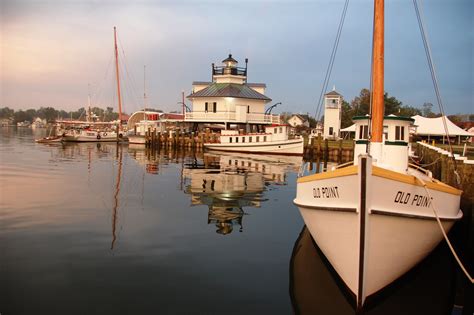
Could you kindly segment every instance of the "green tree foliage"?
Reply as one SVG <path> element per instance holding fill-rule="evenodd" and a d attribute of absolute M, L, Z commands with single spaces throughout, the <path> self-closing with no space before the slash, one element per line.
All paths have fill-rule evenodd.
<path fill-rule="evenodd" d="M 356 117 L 355 111 L 348 102 L 344 101 L 343 100 L 342 107 L 341 127 L 342 128 L 346 128 L 352 125 L 353 124 L 352 119 L 355 115 Z"/>
<path fill-rule="evenodd" d="M 4 108 L 0 108 L 0 118 L 12 118 L 14 115 L 14 110 L 9 108 L 10 107 L 2 107 Z"/>
<path fill-rule="evenodd" d="M 342 107 L 343 112 L 342 115 L 342 120 L 341 127 L 344 128 L 350 126 L 352 123 L 352 116 L 358 116 L 365 115 L 369 113 L 370 105 L 370 91 L 367 89 L 362 89 L 359 95 L 351 101 L 350 106 L 347 102 L 343 102 Z M 384 96 L 385 115 L 393 114 L 398 116 L 402 116 L 409 117 L 416 115 L 420 115 L 423 113 L 420 109 L 407 105 L 403 105 L 403 103 L 393 96 L 389 96 L 386 92 Z M 430 108 L 428 105 L 427 109 L 430 111 L 432 103 Z"/>

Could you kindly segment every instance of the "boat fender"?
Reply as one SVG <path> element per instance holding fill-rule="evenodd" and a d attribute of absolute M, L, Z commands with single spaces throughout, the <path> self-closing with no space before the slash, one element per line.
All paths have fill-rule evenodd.
<path fill-rule="evenodd" d="M 100 134 L 98 134 L 97 137 L 98 140 L 102 139 L 101 138 Z"/>

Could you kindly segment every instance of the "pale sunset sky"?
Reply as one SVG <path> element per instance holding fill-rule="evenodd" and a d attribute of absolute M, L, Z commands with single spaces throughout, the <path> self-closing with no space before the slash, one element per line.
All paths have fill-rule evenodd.
<path fill-rule="evenodd" d="M 230 53 L 243 67 L 245 58 L 249 59 L 249 82 L 267 83 L 266 95 L 274 100 L 270 103 L 283 102 L 274 113 L 286 111 L 314 114 L 344 4 L 344 0 L 282 1 L 162 1 L 0 0 L 0 107 L 22 109 L 52 106 L 58 109 L 75 110 L 86 105 L 90 90 L 93 106 L 117 108 L 114 90 L 113 45 L 113 26 L 118 30 L 125 112 L 131 113 L 143 107 L 144 69 L 146 64 L 146 88 L 149 106 L 167 111 L 180 110 L 181 91 L 191 92 L 193 81 L 209 81 L 211 77 L 211 63 L 219 64 Z M 421 4 L 443 100 L 447 114 L 473 113 L 474 101 L 473 31 L 474 0 L 423 0 Z M 385 6 L 386 21 L 385 60 L 385 90 L 407 105 L 419 107 L 426 102 L 434 103 L 433 111 L 437 112 L 437 104 L 412 0 L 387 0 Z M 369 0 L 351 0 L 349 6 L 328 90 L 334 87 L 349 102 L 364 88 L 369 87 L 373 2 Z"/>

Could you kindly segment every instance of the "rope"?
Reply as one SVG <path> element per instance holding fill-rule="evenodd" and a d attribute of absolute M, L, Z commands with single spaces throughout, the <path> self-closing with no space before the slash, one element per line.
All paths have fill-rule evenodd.
<path fill-rule="evenodd" d="M 446 118 L 440 92 L 439 89 L 437 77 L 434 65 L 432 58 L 431 49 L 428 40 L 427 32 L 425 29 L 423 19 L 423 15 L 418 5 L 417 0 L 413 0 L 417 18 L 421 33 L 425 51 L 430 71 L 432 78 L 436 96 L 440 112 L 442 116 L 443 126 L 445 130 L 446 135 L 448 139 L 448 144 L 454 165 L 454 172 L 456 176 L 457 184 L 460 185 L 460 176 L 457 170 L 457 164 L 454 155 L 453 149 L 451 144 L 450 139 Z"/>
<path fill-rule="evenodd" d="M 437 212 L 434 206 L 434 202 L 430 202 L 432 203 L 430 205 L 436 218 L 437 222 L 444 237 L 452 253 L 458 264 L 467 277 L 470 282 L 474 284 L 474 281 L 472 277 L 466 269 L 455 251 L 442 225 Z M 431 200 L 433 200 L 430 193 L 426 186 L 426 184 L 419 176 L 415 175 L 415 176 L 422 184 L 428 196 Z"/>
<path fill-rule="evenodd" d="M 329 63 L 327 69 L 321 92 L 317 103 L 317 107 L 315 115 L 316 121 L 319 121 L 321 111 L 322 107 L 322 100 L 324 92 L 327 90 L 327 85 L 328 85 L 332 70 L 337 50 L 344 23 L 345 18 L 349 1 L 350 0 L 346 0 L 344 6 L 336 37 L 331 54 Z"/>

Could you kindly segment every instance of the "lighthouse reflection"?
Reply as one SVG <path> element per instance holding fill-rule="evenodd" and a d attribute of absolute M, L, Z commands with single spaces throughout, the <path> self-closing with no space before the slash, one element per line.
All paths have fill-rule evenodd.
<path fill-rule="evenodd" d="M 227 235 L 238 229 L 240 233 L 244 230 L 243 219 L 246 214 L 244 208 L 259 208 L 266 199 L 264 195 L 267 185 L 285 185 L 288 168 L 297 168 L 301 162 L 301 157 L 287 158 L 240 154 L 239 156 L 219 153 L 220 154 L 204 153 L 202 161 L 185 165 L 183 176 L 185 180 L 185 193 L 191 195 L 191 205 L 206 205 L 208 209 L 208 223 L 216 226 L 216 234 Z"/>

